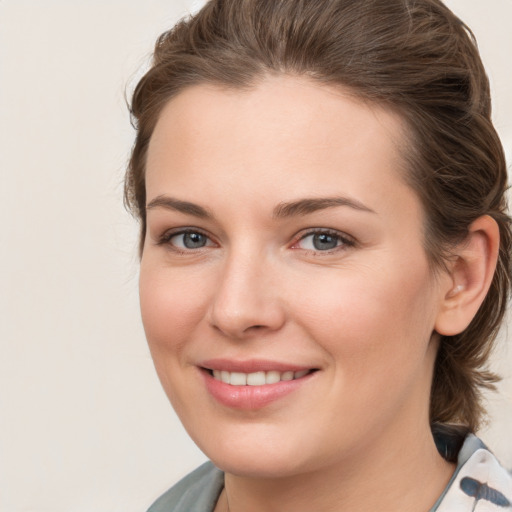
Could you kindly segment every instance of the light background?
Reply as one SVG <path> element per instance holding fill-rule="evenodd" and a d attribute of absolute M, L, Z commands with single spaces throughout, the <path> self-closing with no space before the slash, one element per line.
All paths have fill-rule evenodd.
<path fill-rule="evenodd" d="M 157 380 L 144 339 L 138 308 L 137 285 L 136 224 L 122 208 L 122 178 L 133 136 L 123 96 L 125 87 L 140 75 L 157 35 L 202 3 L 189 0 L 67 0 L 0 0 L 0 212 L 2 225 L 0 241 L 0 512 L 141 512 L 163 491 L 205 458 L 183 432 Z M 493 85 L 495 121 L 510 158 L 512 146 L 512 71 L 510 63 L 512 0 L 449 0 L 448 4 L 474 29 Z M 508 467 L 512 467 L 512 351 L 502 342 L 495 357 L 495 367 L 506 376 L 499 395 L 491 400 L 492 426 L 482 434 Z"/>

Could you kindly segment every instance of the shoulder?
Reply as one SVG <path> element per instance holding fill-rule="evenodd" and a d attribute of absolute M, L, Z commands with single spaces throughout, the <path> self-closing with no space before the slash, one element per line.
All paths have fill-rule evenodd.
<path fill-rule="evenodd" d="M 207 462 L 186 476 L 165 493 L 149 508 L 148 512 L 213 512 L 216 503 L 224 484 L 224 474 L 210 462 Z"/>
<path fill-rule="evenodd" d="M 482 511 L 497 511 L 507 509 L 512 506 L 512 476 L 499 462 L 492 452 L 475 436 L 470 434 L 466 438 L 459 453 L 457 468 L 450 482 L 438 503 L 432 510 L 438 512 L 462 512 L 474 510 L 477 504 Z"/>

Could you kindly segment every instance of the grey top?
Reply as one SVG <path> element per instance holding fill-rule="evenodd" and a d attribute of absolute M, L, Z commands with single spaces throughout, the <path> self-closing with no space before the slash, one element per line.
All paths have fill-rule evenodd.
<path fill-rule="evenodd" d="M 494 456 L 476 436 L 469 434 L 456 454 L 457 468 L 446 488 L 429 512 L 504 512 L 512 509 L 512 477 L 498 462 Z M 185 477 L 158 499 L 147 512 L 213 512 L 224 484 L 224 474 L 209 461 Z M 438 449 L 448 459 L 450 448 L 446 439 L 436 439 Z"/>
<path fill-rule="evenodd" d="M 158 499 L 150 508 L 147 512 L 213 512 L 219 496 L 224 486 L 224 473 L 213 465 L 211 462 L 207 462 L 186 476 Z"/>

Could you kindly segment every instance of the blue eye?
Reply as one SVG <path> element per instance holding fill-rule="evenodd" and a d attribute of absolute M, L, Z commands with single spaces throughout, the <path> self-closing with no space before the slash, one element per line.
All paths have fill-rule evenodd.
<path fill-rule="evenodd" d="M 342 236 L 340 233 L 327 231 L 320 231 L 307 234 L 300 239 L 297 245 L 299 248 L 312 251 L 330 251 L 342 246 L 349 247 L 354 245 L 354 242 L 346 237 Z"/>
<path fill-rule="evenodd" d="M 199 249 L 208 246 L 213 245 L 208 237 L 202 233 L 194 231 L 187 231 L 185 232 L 177 233 L 172 235 L 168 237 L 168 243 L 177 248 L 182 249 L 189 249 L 187 250 Z"/>

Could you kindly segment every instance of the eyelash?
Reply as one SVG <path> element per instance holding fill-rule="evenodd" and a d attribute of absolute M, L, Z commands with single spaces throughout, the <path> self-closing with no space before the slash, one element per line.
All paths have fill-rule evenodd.
<path fill-rule="evenodd" d="M 335 238 L 339 244 L 333 248 L 328 250 L 310 249 L 302 249 L 310 253 L 331 254 L 340 250 L 344 250 L 356 246 L 356 241 L 350 236 L 335 230 L 323 228 L 317 228 L 305 232 L 298 237 L 289 248 L 294 249 L 301 249 L 298 244 L 309 237 L 317 235 L 326 235 Z M 186 248 L 184 249 L 170 243 L 171 239 L 180 235 L 197 234 L 205 237 L 208 241 L 212 242 L 211 237 L 200 229 L 194 228 L 188 228 L 175 231 L 171 230 L 162 234 L 157 241 L 158 246 L 168 245 L 175 252 L 179 254 L 188 254 L 210 246 L 208 245 L 196 248 Z"/>
<path fill-rule="evenodd" d="M 292 244 L 292 249 L 298 248 L 297 245 L 308 237 L 312 237 L 316 235 L 327 235 L 338 240 L 339 245 L 336 245 L 334 248 L 326 250 L 312 249 L 302 249 L 311 253 L 331 254 L 338 251 L 347 249 L 356 246 L 356 241 L 348 235 L 332 229 L 317 229 L 309 230 L 301 235 L 297 241 Z"/>
<path fill-rule="evenodd" d="M 196 249 L 186 248 L 184 249 L 176 246 L 170 243 L 171 239 L 178 236 L 182 235 L 193 234 L 197 234 L 205 237 L 208 241 L 212 241 L 210 236 L 204 232 L 196 228 L 188 228 L 175 231 L 171 230 L 166 232 L 161 235 L 157 241 L 157 245 L 161 246 L 165 245 L 169 245 L 172 250 L 180 254 L 185 254 L 201 249 L 209 246 L 207 245 Z"/>

